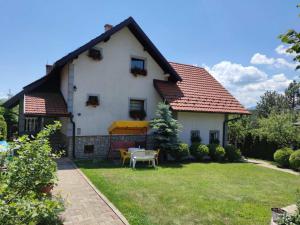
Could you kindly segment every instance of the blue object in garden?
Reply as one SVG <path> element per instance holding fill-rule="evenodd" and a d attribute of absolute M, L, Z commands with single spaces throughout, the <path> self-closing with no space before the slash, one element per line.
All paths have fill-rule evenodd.
<path fill-rule="evenodd" d="M 8 149 L 8 143 L 5 141 L 0 141 L 0 152 L 6 152 Z"/>

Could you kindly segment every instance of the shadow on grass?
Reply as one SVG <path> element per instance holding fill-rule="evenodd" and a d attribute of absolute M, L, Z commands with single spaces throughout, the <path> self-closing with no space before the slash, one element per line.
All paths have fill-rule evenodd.
<path fill-rule="evenodd" d="M 173 161 L 161 162 L 159 164 L 156 168 L 154 168 L 147 162 L 138 162 L 136 165 L 135 171 L 156 170 L 154 169 L 160 168 L 177 169 L 182 168 L 186 165 L 194 163 L 211 164 L 209 163 L 230 164 L 243 164 L 246 162 L 221 162 L 205 161 L 201 162 L 192 160 L 185 160 L 187 161 L 177 162 Z M 83 169 L 100 169 L 98 168 L 105 169 L 118 169 L 122 168 L 127 169 L 131 169 L 131 168 L 128 163 L 123 166 L 122 165 L 119 161 L 98 160 L 76 160 L 75 162 L 77 166 Z"/>

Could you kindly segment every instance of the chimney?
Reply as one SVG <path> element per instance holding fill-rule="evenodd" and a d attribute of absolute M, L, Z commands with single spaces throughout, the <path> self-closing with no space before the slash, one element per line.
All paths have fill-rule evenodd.
<path fill-rule="evenodd" d="M 113 25 L 109 24 L 105 24 L 104 27 L 105 32 L 111 29 L 112 27 L 113 29 Z"/>
<path fill-rule="evenodd" d="M 46 64 L 46 74 L 47 74 L 51 71 L 53 66 L 51 65 Z"/>

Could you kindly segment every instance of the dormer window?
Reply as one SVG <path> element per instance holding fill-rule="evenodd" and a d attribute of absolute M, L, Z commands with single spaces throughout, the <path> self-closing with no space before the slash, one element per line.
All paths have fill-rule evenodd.
<path fill-rule="evenodd" d="M 102 55 L 101 50 L 95 48 L 91 48 L 88 52 L 88 56 L 93 59 L 96 60 L 100 60 L 102 59 Z"/>
<path fill-rule="evenodd" d="M 86 101 L 86 106 L 91 106 L 95 107 L 99 105 L 99 100 L 98 96 L 93 95 L 89 95 L 88 98 L 87 103 Z"/>
<path fill-rule="evenodd" d="M 146 76 L 147 75 L 147 71 L 145 67 L 145 60 L 143 59 L 135 58 L 131 58 L 131 73 L 135 75 L 135 76 L 140 75 Z"/>

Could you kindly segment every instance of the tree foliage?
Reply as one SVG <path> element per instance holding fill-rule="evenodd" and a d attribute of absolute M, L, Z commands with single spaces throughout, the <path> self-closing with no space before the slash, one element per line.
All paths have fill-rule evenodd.
<path fill-rule="evenodd" d="M 273 112 L 266 118 L 260 118 L 258 121 L 259 126 L 257 129 L 253 130 L 253 133 L 262 138 L 264 138 L 268 141 L 275 143 L 277 143 L 279 147 L 286 147 L 296 143 L 300 141 L 300 137 L 299 128 L 293 124 L 297 121 L 297 116 L 291 112 L 287 113 L 281 113 L 279 114 L 275 112 Z"/>
<path fill-rule="evenodd" d="M 181 128 L 180 124 L 177 120 L 172 117 L 172 113 L 170 109 L 170 106 L 162 102 L 158 104 L 156 114 L 156 118 L 150 121 L 150 125 L 151 127 L 154 131 L 154 135 L 155 143 L 159 149 L 160 149 L 173 155 L 172 153 L 178 151 L 179 143 L 179 139 L 178 134 Z"/>
<path fill-rule="evenodd" d="M 300 84 L 294 80 L 289 84 L 289 85 L 287 89 L 285 91 L 285 95 L 287 99 L 289 106 L 291 109 L 295 109 L 296 106 L 300 104 Z"/>
<path fill-rule="evenodd" d="M 58 122 L 53 125 L 50 125 L 39 133 L 36 138 L 30 139 L 26 136 L 21 137 L 13 143 L 11 144 L 11 148 L 15 151 L 17 156 L 13 157 L 7 164 L 7 171 L 3 172 L 0 172 L 0 224 L 14 225 L 25 224 L 59 224 L 58 213 L 63 210 L 63 206 L 62 201 L 48 194 L 43 193 L 42 189 L 48 185 L 56 183 L 56 162 L 52 159 L 58 156 L 53 154 L 49 143 L 49 137 L 53 132 L 61 126 Z"/>
<path fill-rule="evenodd" d="M 0 141 L 5 140 L 6 140 L 7 134 L 7 125 L 5 121 L 3 116 L 1 114 L 0 117 Z"/>
<path fill-rule="evenodd" d="M 259 117 L 268 117 L 268 115 L 272 112 L 280 113 L 289 109 L 289 105 L 287 99 L 284 95 L 280 94 L 275 91 L 266 91 L 262 97 L 261 95 L 261 97 L 257 104 L 256 110 Z"/>

